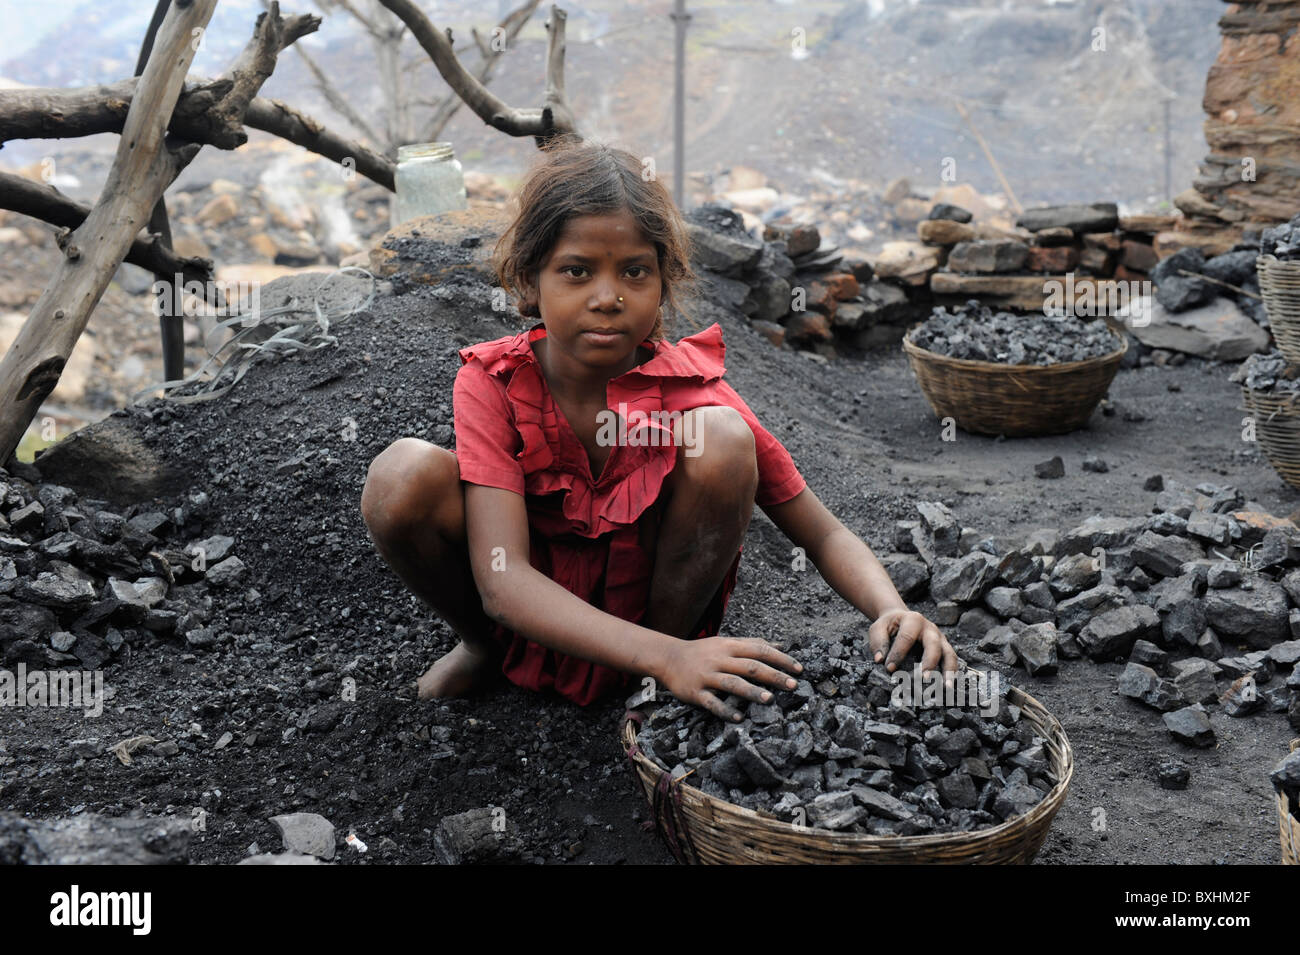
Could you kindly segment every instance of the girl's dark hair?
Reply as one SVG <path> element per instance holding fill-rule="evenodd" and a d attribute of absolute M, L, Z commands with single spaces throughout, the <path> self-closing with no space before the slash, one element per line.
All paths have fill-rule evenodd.
<path fill-rule="evenodd" d="M 638 222 L 645 240 L 656 248 L 666 314 L 683 316 L 680 295 L 697 281 L 689 262 L 689 236 L 681 215 L 667 189 L 656 178 L 644 179 L 642 162 L 629 152 L 603 143 L 563 140 L 542 153 L 540 160 L 531 167 L 515 195 L 519 210 L 495 246 L 493 262 L 501 287 L 517 297 L 516 307 L 524 317 L 541 317 L 535 297 L 528 297 L 527 285 L 536 290 L 538 274 L 569 219 L 580 216 L 614 214 L 627 210 Z M 649 337 L 653 340 L 665 339 L 663 314 L 659 315 Z"/>

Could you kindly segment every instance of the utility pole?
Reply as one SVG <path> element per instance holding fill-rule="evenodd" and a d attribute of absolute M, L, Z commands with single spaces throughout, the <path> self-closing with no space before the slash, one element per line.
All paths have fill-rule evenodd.
<path fill-rule="evenodd" d="M 684 151 L 685 147 L 684 130 L 685 90 L 685 38 L 687 23 L 692 16 L 685 11 L 685 0 L 675 0 L 674 10 L 669 15 L 675 23 L 675 40 L 676 44 L 675 67 L 674 128 L 674 177 L 673 188 L 674 200 L 679 208 L 683 208 L 684 196 Z"/>

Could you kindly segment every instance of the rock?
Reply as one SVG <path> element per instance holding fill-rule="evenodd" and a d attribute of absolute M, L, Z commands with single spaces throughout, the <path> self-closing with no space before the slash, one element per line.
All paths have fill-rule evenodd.
<path fill-rule="evenodd" d="M 1234 561 L 1220 561 L 1211 565 L 1207 571 L 1207 584 L 1210 588 L 1221 589 L 1233 587 L 1240 583 L 1242 576 L 1240 566 Z"/>
<path fill-rule="evenodd" d="M 982 551 L 974 551 L 964 557 L 956 558 L 937 558 L 932 572 L 930 588 L 932 597 L 937 601 L 949 600 L 959 603 L 969 603 L 979 599 L 995 580 L 998 563 L 997 559 Z"/>
<path fill-rule="evenodd" d="M 1160 627 L 1159 617 L 1154 609 L 1143 605 L 1119 607 L 1094 617 L 1080 630 L 1077 638 L 1080 646 L 1091 659 L 1103 661 L 1128 656 L 1137 640 L 1151 637 Z"/>
<path fill-rule="evenodd" d="M 921 561 L 900 555 L 887 555 L 880 559 L 899 594 L 906 601 L 918 599 L 925 594 L 930 576 L 929 570 Z"/>
<path fill-rule="evenodd" d="M 969 775 L 959 772 L 954 772 L 940 778 L 936 783 L 941 800 L 945 806 L 972 809 L 978 804 L 978 793 L 974 783 Z"/>
<path fill-rule="evenodd" d="M 1117 206 L 1113 203 L 1100 202 L 1089 204 L 1066 204 L 1027 209 L 1017 219 L 1016 225 L 1035 233 L 1050 228 L 1067 228 L 1076 233 L 1109 232 L 1115 230 L 1119 223 Z"/>
<path fill-rule="evenodd" d="M 1294 667 L 1296 663 L 1300 661 L 1300 639 L 1294 639 L 1278 643 L 1268 648 L 1267 657 L 1280 667 Z M 1294 610 L 1290 612 L 1294 614 L 1298 611 Z"/>
<path fill-rule="evenodd" d="M 1218 545 L 1226 545 L 1231 541 L 1232 535 L 1231 521 L 1226 515 L 1201 511 L 1194 511 L 1187 520 L 1186 527 L 1186 533 Z"/>
<path fill-rule="evenodd" d="M 1034 471 L 1035 477 L 1042 479 L 1058 479 L 1063 477 L 1065 473 L 1063 459 L 1058 455 L 1034 465 Z"/>
<path fill-rule="evenodd" d="M 517 825 L 511 825 L 503 807 L 486 806 L 444 817 L 439 821 L 433 836 L 434 851 L 439 862 L 445 865 L 492 864 L 511 861 L 520 856 L 521 848 Z"/>
<path fill-rule="evenodd" d="M 958 557 L 959 545 L 961 534 L 961 527 L 949 508 L 940 502 L 921 502 L 916 505 L 921 517 L 921 525 L 928 535 L 931 550 L 936 557 Z"/>
<path fill-rule="evenodd" d="M 1208 303 L 1174 313 L 1158 301 L 1152 305 L 1148 323 L 1131 326 L 1131 333 L 1144 345 L 1151 348 L 1162 348 L 1219 361 L 1239 361 L 1250 354 L 1267 352 L 1270 341 L 1269 334 L 1250 318 L 1229 298 L 1214 298 Z"/>
<path fill-rule="evenodd" d="M 999 624 L 999 619 L 982 608 L 974 607 L 961 614 L 958 623 L 958 629 L 961 634 L 973 639 L 978 639 L 982 637 L 991 629 Z"/>
<path fill-rule="evenodd" d="M 1030 676 L 1050 676 L 1056 673 L 1058 667 L 1056 629 L 1052 623 L 1041 623 L 1026 628 L 1013 636 L 1009 642 L 1010 647 L 1018 659 L 1026 668 Z"/>
<path fill-rule="evenodd" d="M 1031 786 L 1021 783 L 1017 783 L 1007 787 L 999 793 L 993 803 L 993 811 L 1001 819 L 1005 821 L 1015 816 L 1023 815 L 1043 800 L 1043 793 Z"/>
<path fill-rule="evenodd" d="M 7 864 L 74 866 L 183 865 L 189 862 L 191 823 L 188 817 L 112 817 L 89 812 L 67 818 L 33 819 L 14 813 L 0 811 L 0 859 Z"/>
<path fill-rule="evenodd" d="M 207 582 L 213 586 L 222 588 L 235 586 L 245 577 L 247 569 L 245 564 L 236 556 L 230 556 L 216 564 L 209 567 L 206 576 Z"/>
<path fill-rule="evenodd" d="M 924 286 L 931 274 L 943 264 L 943 249 L 912 241 L 890 241 L 884 243 L 881 251 L 871 260 L 876 276 L 882 279 L 895 279 L 909 285 Z"/>
<path fill-rule="evenodd" d="M 1071 554 L 1060 559 L 1054 566 L 1048 581 L 1051 592 L 1059 601 L 1076 595 L 1095 586 L 1101 580 L 1101 572 L 1098 561 L 1090 555 L 1082 554 Z"/>
<path fill-rule="evenodd" d="M 1013 587 L 994 587 L 987 592 L 984 597 L 985 605 L 1003 619 L 1017 616 L 1024 610 L 1024 599 L 1019 590 Z"/>
<path fill-rule="evenodd" d="M 1191 658 L 1173 661 L 1169 666 L 1170 679 L 1179 696 L 1188 704 L 1212 702 L 1217 699 L 1218 693 L 1214 677 L 1217 667 L 1205 659 Z"/>
<path fill-rule="evenodd" d="M 952 246 L 962 242 L 968 242 L 976 239 L 976 232 L 974 228 L 968 225 L 947 220 L 927 220 L 917 223 L 917 235 L 922 242 L 933 245 L 942 246 Z"/>
<path fill-rule="evenodd" d="M 1156 610 L 1162 614 L 1162 631 L 1167 645 L 1175 647 L 1180 646 L 1191 648 L 1195 646 L 1207 627 L 1204 602 L 1198 579 L 1195 574 L 1186 574 L 1177 578 L 1167 578 L 1170 585 L 1166 587 L 1156 604 Z"/>
<path fill-rule="evenodd" d="M 996 579 L 1004 583 L 1009 587 L 1018 589 L 1028 587 L 1039 581 L 1043 573 L 1043 562 L 1039 557 L 1019 550 L 1014 550 L 1007 553 L 997 565 Z M 1044 585 L 1044 590 L 1050 599 L 1050 593 Z"/>
<path fill-rule="evenodd" d="M 959 242 L 953 247 L 948 256 L 947 265 L 950 270 L 958 272 L 986 273 L 999 272 L 1014 272 L 1022 268 L 1028 255 L 1028 248 L 1024 243 L 1009 239 L 988 239 Z"/>
<path fill-rule="evenodd" d="M 24 600 L 60 611 L 79 612 L 86 609 L 97 596 L 93 584 L 79 577 L 42 570 L 34 580 L 22 579 L 15 594 Z"/>
<path fill-rule="evenodd" d="M 1167 790 L 1186 790 L 1190 779 L 1190 767 L 1183 761 L 1173 757 L 1163 757 L 1157 765 L 1157 776 L 1160 787 Z"/>
<path fill-rule="evenodd" d="M 1158 673 L 1164 672 L 1169 660 L 1169 654 L 1152 643 L 1145 640 L 1140 640 L 1135 643 L 1129 661 L 1149 667 Z"/>
<path fill-rule="evenodd" d="M 1097 473 L 1106 473 L 1110 470 L 1108 464 L 1102 459 L 1094 455 L 1089 455 L 1084 458 L 1082 465 L 1082 470 L 1086 472 Z"/>
<path fill-rule="evenodd" d="M 1179 575 L 1183 564 L 1191 561 L 1203 559 L 1205 555 L 1203 548 L 1195 542 L 1185 538 L 1163 535 L 1146 530 L 1133 542 L 1131 552 L 1134 563 L 1158 577 L 1171 577 Z"/>
<path fill-rule="evenodd" d="M 973 216 L 971 212 L 959 206 L 941 202 L 935 204 L 930 210 L 928 218 L 931 221 L 950 221 L 960 223 L 971 223 Z"/>
<path fill-rule="evenodd" d="M 853 800 L 874 815 L 893 820 L 903 820 L 912 816 L 917 811 L 907 804 L 889 794 L 867 786 L 853 786 L 850 790 Z"/>
<path fill-rule="evenodd" d="M 1090 554 L 1096 547 L 1108 550 L 1128 546 L 1144 530 L 1144 519 L 1131 519 L 1096 515 L 1089 518 L 1061 537 L 1056 549 L 1058 557 L 1078 553 Z"/>
<path fill-rule="evenodd" d="M 1163 719 L 1168 730 L 1175 739 L 1185 744 L 1202 748 L 1206 748 L 1215 745 L 1216 738 L 1204 706 L 1198 703 L 1164 715 Z"/>
<path fill-rule="evenodd" d="M 1238 637 L 1252 647 L 1266 649 L 1289 635 L 1289 608 L 1285 592 L 1282 587 L 1266 579 L 1259 579 L 1249 591 L 1242 586 L 1208 590 L 1205 597 L 1205 612 L 1207 621 L 1217 632 Z"/>
<path fill-rule="evenodd" d="M 310 855 L 329 861 L 334 858 L 336 846 L 334 826 L 323 817 L 314 813 L 299 812 L 274 816 L 269 819 L 280 830 L 285 851 Z"/>

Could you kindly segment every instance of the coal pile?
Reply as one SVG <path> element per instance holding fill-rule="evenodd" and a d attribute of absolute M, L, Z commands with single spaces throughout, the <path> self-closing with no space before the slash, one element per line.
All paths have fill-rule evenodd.
<path fill-rule="evenodd" d="M 942 628 L 963 658 L 985 653 L 1008 666 L 1022 666 L 1031 677 L 1053 677 L 1068 660 L 1126 663 L 1117 681 L 1118 695 L 1159 713 L 1171 739 L 1199 749 L 1215 745 L 1214 717 L 1244 718 L 1258 714 L 1281 714 L 1300 732 L 1300 540 L 1300 526 L 1267 513 L 1232 486 L 1203 483 L 1193 488 L 1155 476 L 1145 485 L 1158 493 L 1150 515 L 1133 518 L 1096 515 L 1064 533 L 1044 528 L 1023 541 L 994 540 L 962 526 L 942 502 L 918 503 L 921 520 L 895 524 L 895 553 L 881 558 L 901 596 L 910 603 L 929 598 L 937 604 L 928 616 Z"/>
<path fill-rule="evenodd" d="M 972 298 L 962 306 L 951 310 L 936 306 L 929 318 L 911 333 L 911 342 L 929 351 L 949 357 L 1021 365 L 1049 365 L 1084 360 L 1111 354 L 1121 346 L 1120 340 L 1103 321 L 1080 321 L 1073 317 L 1054 320 L 1042 315 L 1020 315 L 995 311 Z"/>
<path fill-rule="evenodd" d="M 1300 214 L 1296 214 L 1289 222 L 1262 231 L 1260 238 L 1260 254 L 1274 256 L 1280 260 L 1300 260 Z"/>
<path fill-rule="evenodd" d="M 245 600 L 252 606 L 262 599 L 255 589 L 242 587 L 247 571 L 232 537 L 215 534 L 202 536 L 209 506 L 207 493 L 197 489 L 185 497 L 185 504 L 163 511 L 134 506 L 120 513 L 106 503 L 57 484 L 28 479 L 0 468 L 0 663 L 57 669 L 71 667 L 92 670 L 104 667 L 128 647 L 175 637 L 197 650 L 231 639 L 228 629 L 238 629 Z M 222 629 L 209 626 L 215 606 L 214 597 L 233 612 Z"/>
<path fill-rule="evenodd" d="M 767 705 L 730 696 L 727 703 L 745 713 L 745 720 L 730 724 L 702 710 L 676 702 L 659 706 L 644 724 L 637 741 L 646 755 L 675 777 L 686 777 L 707 794 L 796 824 L 841 832 L 887 836 L 973 831 L 999 824 L 1039 804 L 1058 782 L 1042 738 L 997 681 L 946 700 L 968 705 L 944 707 L 938 697 L 909 693 L 916 673 L 909 660 L 894 674 L 869 659 L 865 641 L 850 634 L 836 640 L 809 639 L 806 647 L 787 650 L 806 667 L 795 690 L 775 692 Z"/>
<path fill-rule="evenodd" d="M 1258 232 L 1245 231 L 1241 240 L 1225 253 L 1207 259 L 1200 249 L 1193 247 L 1184 248 L 1161 260 L 1151 271 L 1151 279 L 1156 284 L 1155 299 L 1170 313 L 1182 313 L 1211 303 L 1221 296 L 1231 299 L 1242 312 L 1264 329 L 1270 326 L 1261 298 L 1255 261 L 1261 252 L 1261 236 Z"/>
<path fill-rule="evenodd" d="M 1300 368 L 1290 365 L 1278 350 L 1265 355 L 1251 355 L 1229 376 L 1229 380 L 1243 385 L 1253 391 L 1280 394 L 1300 394 L 1300 382 L 1296 376 L 1300 374 Z"/>

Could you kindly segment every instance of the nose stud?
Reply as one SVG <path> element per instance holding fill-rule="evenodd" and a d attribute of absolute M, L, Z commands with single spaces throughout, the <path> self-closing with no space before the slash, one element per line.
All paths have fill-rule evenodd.
<path fill-rule="evenodd" d="M 619 295 L 618 300 L 621 304 L 623 301 L 623 297 Z"/>

